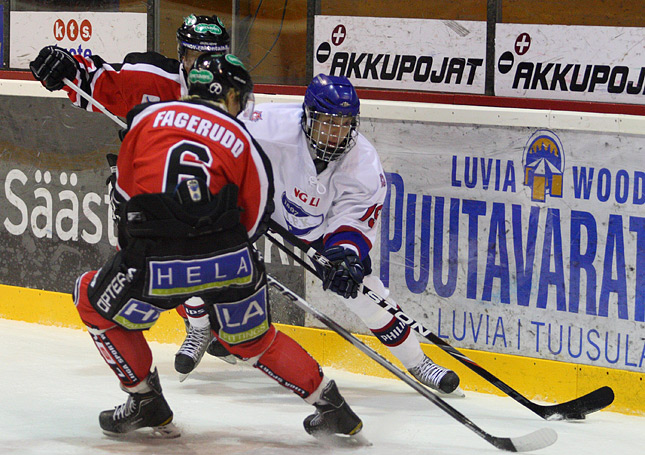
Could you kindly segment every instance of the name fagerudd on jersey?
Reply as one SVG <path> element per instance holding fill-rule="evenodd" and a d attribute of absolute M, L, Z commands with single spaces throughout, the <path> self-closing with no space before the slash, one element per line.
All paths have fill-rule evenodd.
<path fill-rule="evenodd" d="M 221 144 L 224 148 L 229 149 L 236 158 L 245 150 L 246 142 L 237 137 L 235 133 L 221 125 L 217 124 L 193 114 L 182 112 L 177 113 L 173 110 L 162 110 L 156 114 L 152 128 L 172 126 L 183 129 L 201 136 L 207 137 L 213 141 Z"/>

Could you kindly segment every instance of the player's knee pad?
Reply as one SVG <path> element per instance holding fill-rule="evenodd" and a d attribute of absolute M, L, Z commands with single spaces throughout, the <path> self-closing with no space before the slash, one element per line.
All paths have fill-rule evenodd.
<path fill-rule="evenodd" d="M 306 398 L 318 388 L 323 378 L 323 372 L 318 362 L 314 359 L 296 342 L 291 338 L 283 333 L 277 332 L 275 339 L 253 366 L 257 368 L 286 388 L 292 391 L 301 397 Z"/>
<path fill-rule="evenodd" d="M 83 323 L 87 326 L 95 329 L 104 331 L 114 326 L 114 322 L 104 317 L 97 311 L 91 303 L 88 294 L 88 287 L 98 271 L 91 271 L 83 274 L 77 279 L 74 287 L 73 294 L 74 303 L 81 319 Z"/>
<path fill-rule="evenodd" d="M 87 285 L 87 296 L 91 305 L 97 313 L 105 319 L 113 322 L 128 330 L 147 330 L 156 322 L 164 308 L 160 306 L 153 305 L 144 295 L 143 291 L 144 283 L 144 272 L 141 268 L 129 266 L 124 259 L 124 250 L 118 252 L 95 274 Z"/>

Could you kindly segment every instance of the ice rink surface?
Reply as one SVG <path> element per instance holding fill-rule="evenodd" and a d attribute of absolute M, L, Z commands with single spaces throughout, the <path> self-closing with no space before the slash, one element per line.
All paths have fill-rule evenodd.
<path fill-rule="evenodd" d="M 98 414 L 125 401 L 127 395 L 118 388 L 118 381 L 99 355 L 88 334 L 82 331 L 38 325 L 0 319 L 0 454 L 95 455 L 138 454 L 246 454 L 279 455 L 343 454 L 396 455 L 423 454 L 450 455 L 503 453 L 400 381 L 352 374 L 327 368 L 325 373 L 336 380 L 342 393 L 364 422 L 363 434 L 373 443 L 370 447 L 328 448 L 304 432 L 302 421 L 314 409 L 257 370 L 247 366 L 231 366 L 206 354 L 198 369 L 181 384 L 173 368 L 174 354 L 179 346 L 151 343 L 165 395 L 175 414 L 175 422 L 182 432 L 180 439 L 157 440 L 139 436 L 117 441 L 103 435 L 98 424 Z M 606 412 L 593 413 L 583 422 L 546 422 L 510 398 L 467 392 L 465 399 L 449 398 L 448 402 L 485 431 L 496 436 L 511 437 L 523 435 L 543 427 L 553 428 L 558 434 L 558 442 L 534 454 L 632 455 L 645 452 L 645 418 Z"/>

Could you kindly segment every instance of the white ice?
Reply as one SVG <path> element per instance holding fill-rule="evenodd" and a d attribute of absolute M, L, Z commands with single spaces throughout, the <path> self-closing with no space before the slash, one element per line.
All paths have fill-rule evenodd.
<path fill-rule="evenodd" d="M 102 360 L 87 332 L 0 319 L 0 454 L 92 455 L 123 454 L 256 454 L 305 455 L 329 453 L 383 455 L 431 454 L 448 455 L 503 453 L 398 380 L 374 378 L 326 368 L 326 374 L 336 380 L 342 393 L 364 422 L 363 434 L 374 444 L 370 447 L 350 448 L 332 448 L 324 446 L 303 431 L 302 420 L 314 409 L 257 370 L 247 366 L 231 366 L 207 355 L 197 370 L 182 384 L 172 366 L 177 345 L 151 343 L 165 395 L 175 414 L 175 422 L 183 433 L 179 439 L 158 440 L 142 437 L 116 440 L 103 435 L 98 425 L 98 413 L 122 403 L 126 398 L 111 371 Z M 468 392 L 465 399 L 447 399 L 448 403 L 468 417 L 483 430 L 496 436 L 517 437 L 543 427 L 553 428 L 560 436 L 553 446 L 534 452 L 538 454 L 630 455 L 643 453 L 645 446 L 644 418 L 608 412 L 593 413 L 583 422 L 546 422 L 510 398 Z"/>

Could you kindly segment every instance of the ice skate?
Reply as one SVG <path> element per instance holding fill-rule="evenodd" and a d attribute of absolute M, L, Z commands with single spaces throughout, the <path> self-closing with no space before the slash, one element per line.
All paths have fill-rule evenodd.
<path fill-rule="evenodd" d="M 423 384 L 441 393 L 464 397 L 463 391 L 458 387 L 460 380 L 456 373 L 452 371 L 434 363 L 429 357 L 424 356 L 423 360 L 416 366 L 408 370 L 413 377 Z"/>
<path fill-rule="evenodd" d="M 217 339 L 213 339 L 208 346 L 207 350 L 208 354 L 217 357 L 226 362 L 233 365 L 237 363 L 237 359 L 234 355 L 229 353 L 225 347 Z"/>
<path fill-rule="evenodd" d="M 200 329 L 189 325 L 187 335 L 182 345 L 176 354 L 175 359 L 175 370 L 181 374 L 180 381 L 182 381 L 194 370 L 201 360 L 209 345 L 213 337 L 212 333 L 209 326 Z"/>
<path fill-rule="evenodd" d="M 111 436 L 122 436 L 138 429 L 151 427 L 153 436 L 164 438 L 175 438 L 180 436 L 180 432 L 172 422 L 173 418 L 173 413 L 162 394 L 157 370 L 155 369 L 145 380 L 147 391 L 140 393 L 130 393 L 127 401 L 111 410 L 102 411 L 99 416 L 99 422 L 104 434 Z"/>
<path fill-rule="evenodd" d="M 316 413 L 309 416 L 303 422 L 305 430 L 310 434 L 326 443 L 334 445 L 348 445 L 352 444 L 369 445 L 369 443 L 363 436 L 358 434 L 362 430 L 363 424 L 361 420 L 351 409 L 339 392 L 335 383 L 332 379 L 324 389 L 318 401 L 314 405 L 316 408 Z"/>

